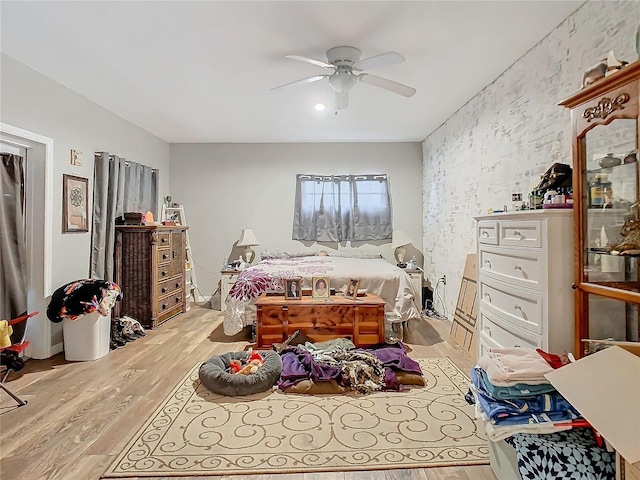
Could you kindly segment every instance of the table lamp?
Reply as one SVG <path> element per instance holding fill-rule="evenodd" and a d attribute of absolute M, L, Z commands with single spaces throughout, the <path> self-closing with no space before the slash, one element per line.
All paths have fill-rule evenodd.
<path fill-rule="evenodd" d="M 397 265 L 401 267 L 406 267 L 404 260 L 406 254 L 406 250 L 405 246 L 412 243 L 412 241 L 404 231 L 400 230 L 394 230 L 392 234 L 392 246 L 395 250 L 394 254 L 397 261 Z"/>
<path fill-rule="evenodd" d="M 255 235 L 252 229 L 243 229 L 239 240 L 237 244 L 238 247 L 244 247 L 243 257 L 244 255 L 244 261 L 250 264 L 254 258 L 255 252 L 251 248 L 251 246 L 255 246 L 260 244 Z"/>

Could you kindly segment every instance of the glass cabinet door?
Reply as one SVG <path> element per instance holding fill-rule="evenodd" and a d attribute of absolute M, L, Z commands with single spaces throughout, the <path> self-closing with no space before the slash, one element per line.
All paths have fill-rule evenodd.
<path fill-rule="evenodd" d="M 582 340 L 592 340 L 583 343 L 583 355 L 590 354 L 610 344 L 607 342 L 639 342 L 640 321 L 638 304 L 598 295 L 586 294 L 583 300 L 587 303 L 588 319 L 588 335 Z"/>
<path fill-rule="evenodd" d="M 637 130 L 636 119 L 617 119 L 606 125 L 600 125 L 588 131 L 582 139 L 583 162 L 582 175 L 583 254 L 584 272 L 583 281 L 633 291 L 640 291 L 640 285 L 638 277 L 638 258 L 640 258 L 640 211 L 638 203 L 638 185 Z"/>
<path fill-rule="evenodd" d="M 583 343 L 583 354 L 591 353 L 609 342 L 639 341 L 639 329 L 638 302 L 640 298 L 640 283 L 639 272 L 640 244 L 639 167 L 637 149 L 637 121 L 632 119 L 617 119 L 605 125 L 599 125 L 587 131 L 584 137 L 579 139 L 580 149 L 583 153 L 581 174 L 582 188 L 581 210 L 582 222 L 583 293 L 581 297 L 583 302 L 584 322 L 582 329 L 583 339 L 604 340 L 603 344 L 588 342 Z M 616 289 L 602 291 L 592 286 Z"/>

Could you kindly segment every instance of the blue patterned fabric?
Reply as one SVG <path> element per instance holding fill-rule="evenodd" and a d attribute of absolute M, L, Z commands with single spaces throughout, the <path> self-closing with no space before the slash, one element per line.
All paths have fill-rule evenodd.
<path fill-rule="evenodd" d="M 603 447 L 598 447 L 596 443 L 591 430 L 586 428 L 580 428 L 551 434 L 538 435 L 528 434 L 517 434 L 506 439 L 506 442 L 514 447 L 516 451 L 519 472 L 523 480 L 615 480 L 615 453 L 606 451 Z"/>

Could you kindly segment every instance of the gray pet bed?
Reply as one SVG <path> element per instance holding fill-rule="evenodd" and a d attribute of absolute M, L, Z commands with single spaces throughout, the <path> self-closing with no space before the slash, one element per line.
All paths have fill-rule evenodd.
<path fill-rule="evenodd" d="M 244 363 L 248 356 L 248 352 L 233 352 L 214 356 L 201 365 L 199 372 L 200 381 L 209 390 L 220 395 L 235 396 L 248 395 L 269 390 L 279 379 L 282 369 L 282 362 L 279 354 L 273 351 L 259 351 L 264 360 L 264 364 L 254 374 L 244 375 L 227 373 L 230 360 L 239 360 Z"/>

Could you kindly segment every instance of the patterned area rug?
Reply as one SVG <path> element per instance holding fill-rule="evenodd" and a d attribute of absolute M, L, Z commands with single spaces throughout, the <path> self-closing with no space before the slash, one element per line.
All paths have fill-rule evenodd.
<path fill-rule="evenodd" d="M 488 464 L 487 438 L 474 417 L 474 410 L 463 398 L 468 386 L 468 378 L 447 358 L 419 359 L 426 382 L 426 387 L 414 387 L 404 392 L 385 392 L 363 395 L 353 393 L 341 395 L 306 395 L 284 394 L 277 390 L 245 397 L 226 397 L 211 393 L 199 383 L 197 366 L 184 378 L 135 436 L 102 477 L 193 476 L 416 468 L 453 465 Z"/>

